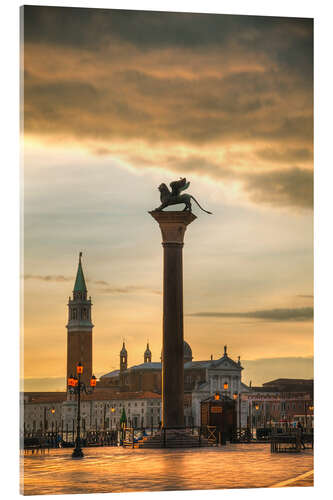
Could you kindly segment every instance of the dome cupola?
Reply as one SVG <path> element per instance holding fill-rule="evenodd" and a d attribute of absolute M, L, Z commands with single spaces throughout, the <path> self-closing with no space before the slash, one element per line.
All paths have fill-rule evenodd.
<path fill-rule="evenodd" d="M 192 350 L 189 344 L 185 341 L 184 342 L 184 363 L 192 361 L 193 357 L 192 352 Z"/>

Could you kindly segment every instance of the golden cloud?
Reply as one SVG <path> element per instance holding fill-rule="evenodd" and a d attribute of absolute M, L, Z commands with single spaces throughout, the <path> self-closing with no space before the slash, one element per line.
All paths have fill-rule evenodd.
<path fill-rule="evenodd" d="M 24 84 L 24 124 L 26 136 L 32 135 L 46 141 L 77 142 L 95 154 L 108 154 L 138 168 L 162 167 L 172 171 L 201 174 L 216 179 L 239 181 L 249 198 L 262 203 L 302 208 L 312 208 L 313 100 L 312 69 L 312 20 L 137 12 L 25 7 Z"/>

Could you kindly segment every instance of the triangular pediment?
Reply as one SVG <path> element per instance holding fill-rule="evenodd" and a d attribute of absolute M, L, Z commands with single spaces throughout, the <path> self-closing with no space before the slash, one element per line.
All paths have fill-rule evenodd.
<path fill-rule="evenodd" d="M 223 357 L 219 359 L 214 362 L 214 368 L 225 369 L 236 369 L 240 370 L 241 368 L 240 366 L 227 356 L 223 356 Z"/>

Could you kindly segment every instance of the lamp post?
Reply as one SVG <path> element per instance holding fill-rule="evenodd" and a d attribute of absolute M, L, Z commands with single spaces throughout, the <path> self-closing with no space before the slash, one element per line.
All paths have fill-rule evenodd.
<path fill-rule="evenodd" d="M 237 428 L 239 428 L 239 411 L 238 413 L 239 406 L 237 401 L 238 397 L 238 393 L 236 392 L 234 392 L 233 395 L 233 399 L 235 402 L 236 407 L 237 421 Z"/>
<path fill-rule="evenodd" d="M 113 406 L 110 408 L 111 416 L 111 430 L 113 427 L 113 415 L 115 411 L 115 408 Z"/>
<path fill-rule="evenodd" d="M 46 432 L 48 427 L 48 423 L 46 414 L 47 412 L 48 409 L 51 412 L 52 416 L 55 412 L 56 411 L 54 407 L 50 408 L 44 407 L 44 432 Z"/>
<path fill-rule="evenodd" d="M 68 380 L 69 392 L 77 396 L 78 405 L 77 406 L 77 434 L 76 438 L 75 447 L 72 454 L 72 458 L 82 458 L 84 455 L 81 447 L 80 430 L 80 410 L 81 392 L 85 392 L 87 394 L 91 394 L 94 390 L 96 386 L 96 378 L 93 374 L 90 381 L 90 388 L 86 387 L 85 383 L 81 382 L 81 376 L 83 373 L 83 366 L 80 362 L 77 366 L 77 377 L 70 376 Z"/>
<path fill-rule="evenodd" d="M 312 427 L 312 420 L 311 415 L 313 415 L 314 406 L 312 404 L 308 406 L 309 411 L 313 413 L 311 413 L 309 414 L 310 420 L 310 430 Z"/>
<path fill-rule="evenodd" d="M 255 412 L 255 423 L 256 437 L 257 439 L 257 435 L 258 419 L 259 421 L 258 416 L 259 405 L 257 402 L 255 405 L 256 414 Z"/>

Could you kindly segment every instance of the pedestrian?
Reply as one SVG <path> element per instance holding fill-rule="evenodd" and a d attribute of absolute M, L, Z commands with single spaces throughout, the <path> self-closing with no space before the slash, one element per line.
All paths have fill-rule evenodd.
<path fill-rule="evenodd" d="M 61 437 L 59 433 L 57 436 L 56 443 L 56 447 L 59 448 L 60 448 L 62 438 L 61 440 Z"/>
<path fill-rule="evenodd" d="M 305 449 L 305 446 L 303 436 L 303 427 L 301 422 L 299 421 L 297 424 L 297 428 L 299 432 L 300 442 L 301 446 L 302 444 L 303 449 Z"/>

